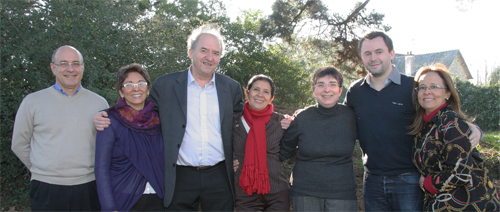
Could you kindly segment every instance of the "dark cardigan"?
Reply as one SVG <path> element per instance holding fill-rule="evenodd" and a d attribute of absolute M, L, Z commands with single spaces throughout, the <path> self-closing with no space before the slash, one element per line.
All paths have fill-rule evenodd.
<path fill-rule="evenodd" d="M 311 106 L 298 113 L 285 134 L 281 142 L 280 159 L 284 160 L 290 157 L 298 145 L 297 161 L 293 171 L 293 184 L 290 192 L 294 195 L 304 195 L 322 198 L 345 200 L 357 200 L 356 193 L 357 186 L 352 159 L 352 155 L 357 137 L 356 126 L 356 118 L 354 112 L 348 107 L 342 104 L 338 104 L 333 107 L 328 109 L 318 105 Z"/>
<path fill-rule="evenodd" d="M 281 121 L 284 117 L 283 115 L 276 113 L 272 113 L 270 120 L 266 126 L 267 146 L 267 164 L 268 168 L 270 185 L 271 189 L 269 193 L 276 193 L 288 189 L 288 181 L 283 172 L 281 163 L 279 159 L 280 141 L 285 131 L 281 126 Z M 239 162 L 238 168 L 235 174 L 235 196 L 248 196 L 239 185 L 239 179 L 241 175 L 241 171 L 244 161 L 246 141 L 248 133 L 246 131 L 241 119 L 243 112 L 234 113 L 233 124 L 233 153 L 235 157 Z"/>

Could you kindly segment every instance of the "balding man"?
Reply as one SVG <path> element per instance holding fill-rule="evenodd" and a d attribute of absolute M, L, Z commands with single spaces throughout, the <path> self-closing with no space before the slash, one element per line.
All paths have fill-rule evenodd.
<path fill-rule="evenodd" d="M 54 51 L 50 67 L 56 79 L 55 85 L 28 95 L 23 100 L 18 110 L 15 121 L 12 142 L 12 150 L 31 172 L 30 194 L 32 211 L 100 211 L 100 206 L 97 194 L 94 172 L 95 144 L 96 131 L 92 122 L 92 116 L 97 112 L 108 107 L 106 100 L 100 96 L 82 87 L 81 82 L 84 69 L 83 57 L 79 51 L 71 46 L 62 46 Z"/>

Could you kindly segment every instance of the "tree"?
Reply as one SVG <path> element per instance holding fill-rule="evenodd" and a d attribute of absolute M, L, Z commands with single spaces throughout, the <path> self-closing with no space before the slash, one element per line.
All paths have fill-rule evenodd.
<path fill-rule="evenodd" d="M 490 86 L 499 85 L 500 85 L 500 67 L 497 67 L 490 75 L 489 84 Z"/>
<path fill-rule="evenodd" d="M 238 81 L 244 86 L 251 77 L 256 74 L 264 74 L 272 77 L 276 85 L 276 94 L 274 104 L 291 107 L 302 107 L 308 104 L 312 103 L 310 93 L 309 74 L 301 64 L 289 57 L 275 45 L 265 45 L 266 40 L 262 36 L 259 31 L 259 26 L 262 19 L 259 12 L 246 11 L 242 16 L 238 18 L 236 23 L 231 23 L 226 26 L 227 38 L 226 40 L 229 46 L 226 56 L 221 61 L 220 65 L 222 73 Z"/>
<path fill-rule="evenodd" d="M 363 72 L 363 68 L 357 64 L 362 64 L 359 55 L 357 47 L 359 39 L 358 34 L 363 33 L 374 28 L 386 31 L 390 30 L 390 27 L 382 24 L 384 15 L 375 12 L 367 13 L 365 8 L 370 0 L 366 0 L 362 3 L 357 3 L 351 13 L 345 17 L 331 11 L 323 4 L 321 0 L 292 0 L 288 1 L 278 0 L 273 4 L 273 13 L 262 23 L 261 30 L 265 37 L 274 37 L 281 38 L 292 46 L 297 45 L 312 47 L 310 48 L 313 52 L 318 51 L 322 53 L 326 51 L 330 51 L 328 61 L 332 65 L 339 66 L 343 64 L 350 68 L 344 70 L 350 73 Z M 307 38 L 301 38 L 302 36 Z"/>
<path fill-rule="evenodd" d="M 1 129 L 1 149 L 2 195 L 1 202 L 2 210 L 9 210 L 8 205 L 26 206 L 29 202 L 29 197 L 27 191 L 29 187 L 29 172 L 10 150 L 12 131 L 15 114 L 20 103 L 27 94 L 53 85 L 54 77 L 49 67 L 52 53 L 56 48 L 62 45 L 71 45 L 80 50 L 84 57 L 85 70 L 82 82 L 83 86 L 102 95 L 112 104 L 119 97 L 113 87 L 117 70 L 122 66 L 134 62 L 148 61 L 151 54 L 141 40 L 137 30 L 137 21 L 143 13 L 137 9 L 137 4 L 132 1 L 99 0 L 77 1 L 48 1 L 2 1 L 1 12 L 1 59 L 0 95 L 2 100 L 0 109 Z M 25 210 L 21 207 L 16 210 Z"/>

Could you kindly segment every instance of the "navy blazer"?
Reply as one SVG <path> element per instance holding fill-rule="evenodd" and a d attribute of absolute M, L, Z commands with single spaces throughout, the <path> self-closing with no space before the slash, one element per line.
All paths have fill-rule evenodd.
<path fill-rule="evenodd" d="M 160 118 L 165 151 L 165 185 L 164 206 L 169 207 L 174 193 L 176 178 L 176 164 L 178 157 L 179 151 L 185 132 L 187 116 L 187 92 L 188 70 L 185 71 L 177 72 L 162 76 L 156 79 L 150 91 L 150 99 L 153 100 L 158 110 Z M 243 108 L 241 85 L 236 81 L 226 76 L 215 73 L 215 83 L 218 97 L 221 126 L 221 133 L 225 157 L 225 162 L 229 181 L 234 202 L 234 182 L 233 159 L 232 134 L 232 126 L 233 112 L 241 112 Z"/>

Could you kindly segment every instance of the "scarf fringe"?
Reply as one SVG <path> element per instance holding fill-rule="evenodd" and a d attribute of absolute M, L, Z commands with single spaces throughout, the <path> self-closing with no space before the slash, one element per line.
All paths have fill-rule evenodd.
<path fill-rule="evenodd" d="M 243 190 L 243 192 L 249 195 L 251 195 L 255 192 L 258 194 L 268 194 L 270 190 L 269 177 L 268 171 L 267 170 L 263 173 L 254 174 L 257 172 L 257 167 L 254 165 L 247 165 L 242 171 L 239 183 L 239 185 Z"/>

